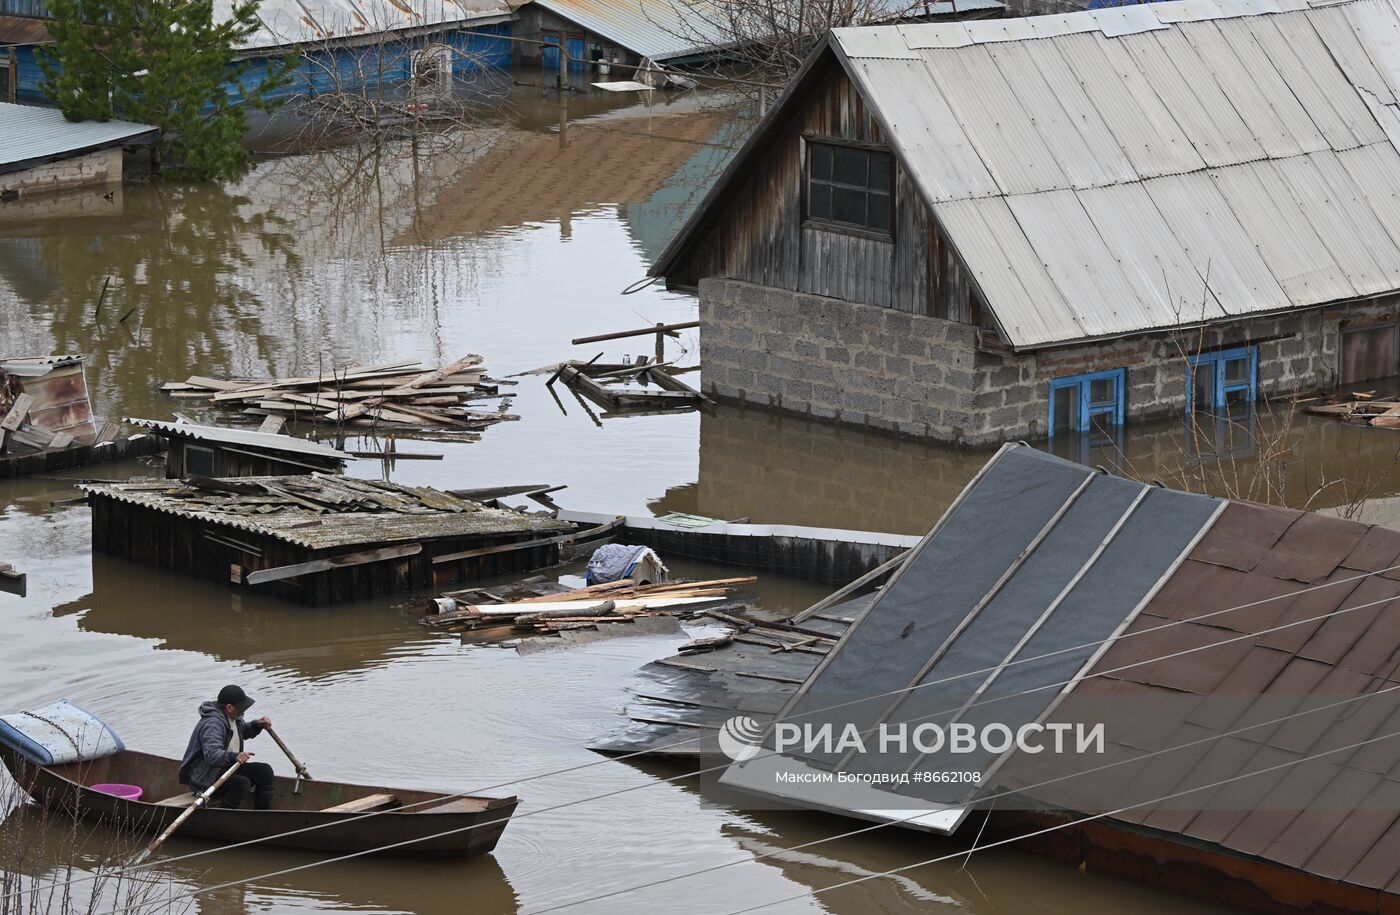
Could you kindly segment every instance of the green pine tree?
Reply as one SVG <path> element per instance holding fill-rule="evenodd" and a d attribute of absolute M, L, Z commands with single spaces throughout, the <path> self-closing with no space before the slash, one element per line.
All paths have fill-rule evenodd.
<path fill-rule="evenodd" d="M 258 30 L 257 0 L 235 3 L 228 19 L 216 22 L 212 0 L 49 0 L 54 47 L 44 50 L 39 61 L 45 75 L 45 91 L 69 120 L 117 118 L 161 127 L 163 135 L 152 148 L 153 167 L 169 164 L 183 176 L 204 180 L 234 176 L 247 166 L 250 157 L 241 144 L 248 106 L 270 111 L 276 104 L 268 96 L 287 81 L 292 59 L 278 61 L 253 85 L 242 84 L 250 66 L 234 59 L 241 42 Z"/>

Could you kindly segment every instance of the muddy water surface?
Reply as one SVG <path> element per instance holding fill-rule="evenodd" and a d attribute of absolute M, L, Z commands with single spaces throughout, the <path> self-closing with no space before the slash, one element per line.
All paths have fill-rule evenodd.
<path fill-rule="evenodd" d="M 0 709 L 15 709 L 66 697 L 101 711 L 134 748 L 178 756 L 201 702 L 226 682 L 241 682 L 318 777 L 466 791 L 506 783 L 524 802 L 494 855 L 450 866 L 375 860 L 337 863 L 293 852 L 236 849 L 173 865 L 177 891 L 196 892 L 253 876 L 248 884 L 204 892 L 190 901 L 195 912 L 529 912 L 736 861 L 735 866 L 565 909 L 572 912 L 729 912 L 915 863 L 948 851 L 935 839 L 890 831 L 841 840 L 755 863 L 748 859 L 857 827 L 822 815 L 753 814 L 705 799 L 681 770 L 603 761 L 583 746 L 618 725 L 633 671 L 674 651 L 686 635 L 628 637 L 525 657 L 501 648 L 472 648 L 416 625 L 417 599 L 310 610 L 90 554 L 87 508 L 51 504 L 73 496 L 70 482 L 49 479 L 0 484 L 0 558 L 30 573 L 28 598 L 0 597 Z M 276 157 L 228 187 L 129 186 L 111 199 L 63 199 L 0 212 L 0 353 L 86 352 L 97 410 L 109 416 L 205 415 L 198 404 L 165 400 L 155 385 L 192 374 L 304 374 L 347 363 L 482 354 L 496 377 L 603 351 L 608 359 L 652 351 L 647 339 L 571 348 L 571 337 L 696 317 L 695 300 L 651 286 L 624 297 L 744 133 L 744 119 L 699 95 L 652 102 L 602 93 L 559 101 L 530 87 L 515 90 L 511 110 L 452 142 Z M 487 429 L 479 440 L 414 443 L 446 457 L 392 467 L 392 479 L 449 487 L 521 482 L 568 484 L 558 499 L 571 508 L 646 514 L 677 510 L 719 517 L 904 532 L 925 531 L 986 457 L 744 411 L 602 420 L 562 389 L 557 402 L 536 375 L 520 378 L 511 412 L 522 418 Z M 998 849 L 961 863 L 916 869 L 766 909 L 775 912 L 1178 912 L 1181 900 Z M 1332 424 L 1303 422 L 1285 433 L 1282 464 L 1267 463 L 1287 501 L 1346 506 L 1359 488 L 1327 484 L 1333 454 L 1372 495 L 1393 497 L 1395 440 Z M 1173 425 L 1135 432 L 1113 448 L 1066 442 L 1057 446 L 1083 461 L 1125 464 L 1141 475 L 1246 487 L 1270 440 L 1201 444 Z M 768 577 L 754 591 L 771 609 L 801 608 L 823 593 L 809 583 Z M 696 360 L 697 335 L 688 331 L 667 353 L 683 362 Z M 87 471 L 98 477 L 156 472 L 135 464 Z M 169 851 L 184 855 L 210 846 L 176 839 Z M 378 477 L 386 468 L 366 460 L 350 472 Z M 290 771 L 270 744 L 258 758 Z M 51 864 L 67 857 L 55 838 Z M 719 572 L 686 565 L 683 575 Z"/>

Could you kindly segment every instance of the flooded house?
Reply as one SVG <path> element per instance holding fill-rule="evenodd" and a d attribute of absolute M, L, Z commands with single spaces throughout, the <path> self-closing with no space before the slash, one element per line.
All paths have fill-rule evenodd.
<path fill-rule="evenodd" d="M 116 120 L 69 122 L 58 110 L 0 102 L 0 177 L 0 202 L 6 202 L 37 194 L 118 184 L 123 180 L 123 148 L 148 145 L 157 139 L 160 132 L 157 127 Z"/>
<path fill-rule="evenodd" d="M 1015 443 L 992 457 L 918 546 L 882 570 L 889 578 L 880 590 L 840 594 L 790 619 L 734 627 L 733 641 L 647 665 L 626 711 L 626 729 L 594 745 L 600 752 L 723 759 L 723 728 L 737 715 L 750 716 L 761 734 L 775 721 L 868 735 L 854 754 L 796 741 L 751 758 L 733 756 L 720 784 L 772 802 L 1021 849 L 1078 867 L 1253 912 L 1390 912 L 1400 894 L 1400 781 L 1400 692 L 1394 688 L 1395 630 L 1400 621 L 1400 532 L 1314 513 L 1181 492 L 1117 477 Z M 1034 748 L 977 746 L 958 755 L 869 738 L 921 726 L 948 728 L 958 721 L 979 729 L 1044 724 L 1102 724 L 1101 749 L 1055 760 Z M 961 781 L 874 779 L 875 774 L 965 770 L 978 777 Z M 850 790 L 816 789 L 818 771 L 852 774 Z M 930 858 L 948 847 L 925 843 Z"/>
<path fill-rule="evenodd" d="M 125 423 L 149 430 L 166 440 L 166 477 L 176 479 L 190 477 L 215 478 L 282 475 L 319 472 L 339 473 L 353 456 L 327 445 L 275 432 L 204 425 L 182 421 L 174 422 L 127 418 Z"/>
<path fill-rule="evenodd" d="M 247 67 L 231 93 L 256 86 L 291 53 L 294 62 L 288 83 L 272 96 L 283 97 L 362 89 L 366 86 L 415 79 L 435 82 L 448 73 L 463 73 L 485 67 L 504 67 L 510 63 L 510 45 L 502 36 L 510 35 L 511 7 L 505 0 L 412 0 L 379 0 L 370 4 L 336 0 L 301 3 L 263 0 L 258 10 L 259 29 L 240 44 L 237 64 Z M 47 103 L 39 60 L 40 49 L 52 43 L 44 22 L 51 17 L 45 0 L 0 0 L 0 99 Z"/>
<path fill-rule="evenodd" d="M 588 72 L 622 81 L 632 80 L 637 68 L 646 61 L 666 65 L 684 65 L 702 60 L 727 42 L 719 25 L 698 14 L 698 4 L 682 0 L 635 0 L 631 3 L 608 4 L 584 0 L 533 0 L 519 7 L 513 34 L 521 40 L 515 43 L 515 61 L 554 71 L 565 65 L 570 72 Z"/>
<path fill-rule="evenodd" d="M 1400 183 L 1394 112 L 1400 56 L 1384 37 L 1400 26 L 1390 0 L 1356 0 L 1320 8 L 1256 7 L 1192 0 L 1034 18 L 837 29 L 824 41 L 652 268 L 673 287 L 699 288 L 706 392 L 714 396 L 914 436 L 975 445 L 1104 429 L 1194 409 L 1243 409 L 1260 397 L 1390 376 L 1400 373 Z"/>

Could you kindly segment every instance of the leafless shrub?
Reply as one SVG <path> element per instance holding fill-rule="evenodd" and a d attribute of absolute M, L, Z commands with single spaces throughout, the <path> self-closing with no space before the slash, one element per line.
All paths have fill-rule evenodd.
<path fill-rule="evenodd" d="M 60 811 L 32 802 L 14 779 L 0 769 L 0 915 L 75 915 L 120 910 L 137 914 L 189 911 L 191 901 L 173 899 L 176 888 L 147 869 L 128 873 L 123 870 L 144 842 L 136 824 L 127 822 L 86 821 L 67 809 Z"/>

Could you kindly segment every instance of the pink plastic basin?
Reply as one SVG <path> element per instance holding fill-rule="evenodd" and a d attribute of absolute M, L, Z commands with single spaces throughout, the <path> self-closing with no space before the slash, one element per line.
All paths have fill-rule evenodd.
<path fill-rule="evenodd" d="M 139 786 L 116 783 L 103 783 L 90 786 L 92 790 L 112 795 L 128 800 L 135 801 L 140 799 L 144 790 Z"/>

